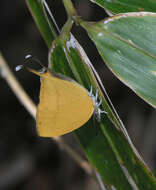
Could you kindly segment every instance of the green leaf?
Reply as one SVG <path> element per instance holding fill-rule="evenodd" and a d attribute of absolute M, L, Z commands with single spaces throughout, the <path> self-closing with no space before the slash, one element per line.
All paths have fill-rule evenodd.
<path fill-rule="evenodd" d="M 156 184 L 152 175 L 148 170 L 135 151 L 135 150 L 118 126 L 122 125 L 112 118 L 115 117 L 112 113 L 106 101 L 101 92 L 100 95 L 103 99 L 103 109 L 109 113 L 101 115 L 102 119 L 100 123 L 93 118 L 87 122 L 84 126 L 75 131 L 76 136 L 82 147 L 88 159 L 93 166 L 98 171 L 109 188 L 114 188 L 122 190 L 135 189 L 136 185 L 140 189 L 144 188 L 148 190 L 156 188 Z M 49 56 L 49 60 L 53 69 L 58 72 L 66 74 L 71 77 L 74 75 L 74 77 L 77 81 L 85 86 L 89 90 L 91 84 L 94 88 L 94 94 L 98 85 L 93 75 L 88 62 L 87 57 L 83 50 L 73 36 L 71 36 L 66 31 L 64 35 L 59 37 L 54 43 L 51 49 Z M 69 67 L 73 73 L 71 76 L 69 73 Z M 62 53 L 60 51 L 62 48 Z M 64 59 L 66 56 L 66 60 Z"/>
<path fill-rule="evenodd" d="M 107 139 L 100 128 L 100 123 L 97 123 L 93 118 L 88 121 L 85 125 L 74 132 L 76 137 L 84 151 L 88 159 L 95 169 L 99 172 L 107 186 L 110 187 L 114 186 L 114 188 L 122 190 L 133 190 L 123 171 Z M 54 42 L 50 52 L 49 58 L 51 65 L 52 69 L 57 72 L 65 74 L 73 78 L 83 85 L 89 90 L 91 85 L 94 87 L 94 93 L 96 88 L 96 83 L 94 82 L 95 78 L 92 78 L 92 73 L 90 69 L 86 69 L 86 64 L 80 54 L 79 49 L 80 46 L 73 36 L 68 37 L 68 41 L 64 41 L 64 39 L 60 37 Z M 113 122 L 110 124 L 114 126 Z M 106 115 L 107 121 L 108 119 Z M 71 74 L 70 69 L 72 72 Z M 80 50 L 83 51 L 83 49 Z"/>
<path fill-rule="evenodd" d="M 91 1 L 106 9 L 113 14 L 123 13 L 128 12 L 136 12 L 145 11 L 152 12 L 156 12 L 156 1 L 154 0 L 89 0 Z"/>
<path fill-rule="evenodd" d="M 43 37 L 45 41 L 49 48 L 52 42 L 55 38 L 57 35 L 54 28 L 53 27 L 49 21 L 48 17 L 47 16 L 43 5 L 43 1 L 41 0 L 26 0 L 26 2 L 30 11 L 31 12 L 34 19 Z"/>
<path fill-rule="evenodd" d="M 156 31 L 156 14 L 152 13 L 129 13 L 125 14 L 121 14 L 96 23 L 82 23 L 83 26 L 87 31 L 90 37 L 94 42 L 100 54 L 111 71 L 125 84 L 129 87 L 144 100 L 154 107 L 156 107 L 156 37 L 155 39 Z"/>
<path fill-rule="evenodd" d="M 117 130 L 116 130 L 115 126 L 112 125 L 110 121 L 105 119 L 105 121 L 101 123 L 101 128 L 107 139 L 110 145 L 116 156 L 116 157 L 120 164 L 125 174 L 125 176 L 127 176 L 132 185 L 134 190 L 137 189 L 141 190 L 144 189 L 148 190 L 152 190 L 156 189 L 156 180 L 155 178 L 144 164 L 142 160 L 140 160 L 138 155 L 132 147 L 128 142 L 128 141 L 122 133 L 121 131 Z"/>

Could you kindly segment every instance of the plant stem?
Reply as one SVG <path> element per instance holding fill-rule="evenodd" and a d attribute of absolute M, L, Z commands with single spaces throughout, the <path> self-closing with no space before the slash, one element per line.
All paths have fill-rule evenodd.
<path fill-rule="evenodd" d="M 69 34 L 71 30 L 73 23 L 73 19 L 72 18 L 68 18 L 67 22 L 65 24 L 62 29 L 61 34 L 61 38 L 60 36 L 61 40 L 65 41 L 69 40 L 66 38 L 69 38 Z"/>
<path fill-rule="evenodd" d="M 72 0 L 62 0 L 66 10 L 69 18 L 70 18 L 77 15 L 76 11 L 71 1 Z"/>

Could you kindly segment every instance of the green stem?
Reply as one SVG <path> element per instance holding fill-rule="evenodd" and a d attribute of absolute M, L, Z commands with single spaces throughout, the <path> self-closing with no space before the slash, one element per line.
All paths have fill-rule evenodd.
<path fill-rule="evenodd" d="M 77 15 L 76 11 L 71 1 L 72 0 L 62 0 L 66 10 L 69 18 L 73 18 L 72 17 Z"/>
<path fill-rule="evenodd" d="M 73 23 L 73 19 L 72 18 L 68 18 L 67 22 L 65 24 L 62 29 L 61 34 L 61 40 L 65 41 L 63 42 L 67 41 L 67 38 L 69 38 L 69 34 L 71 30 Z"/>

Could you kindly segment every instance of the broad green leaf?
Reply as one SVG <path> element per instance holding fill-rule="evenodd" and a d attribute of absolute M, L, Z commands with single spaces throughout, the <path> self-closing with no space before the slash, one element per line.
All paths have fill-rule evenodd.
<path fill-rule="evenodd" d="M 45 41 L 49 48 L 51 44 L 54 39 L 57 35 L 53 27 L 50 23 L 47 16 L 43 5 L 43 1 L 41 0 L 26 0 L 26 2 L 33 17 L 43 37 Z"/>
<path fill-rule="evenodd" d="M 84 126 L 79 129 L 75 131 L 76 136 L 82 147 L 88 159 L 93 166 L 99 172 L 103 179 L 106 184 L 112 189 L 114 188 L 119 189 L 133 189 L 137 186 L 138 189 L 142 189 L 144 188 L 148 190 L 156 188 L 156 185 L 153 177 L 141 160 L 140 160 L 135 151 L 129 143 L 122 131 L 117 127 L 117 122 L 112 122 L 110 118 L 112 118 L 110 113 L 109 108 L 105 99 L 103 97 L 103 109 L 108 110 L 108 114 L 102 114 L 102 121 L 100 123 L 93 119 L 89 120 Z M 57 71 L 68 75 L 69 71 L 70 67 L 75 79 L 82 84 L 89 90 L 91 83 L 94 87 L 97 85 L 89 66 L 86 60 L 86 56 L 83 50 L 73 36 L 71 36 L 66 32 L 64 33 L 68 36 L 60 36 L 54 43 L 50 51 L 49 60 L 53 69 Z M 61 61 L 57 61 L 61 57 L 64 59 Z M 59 52 L 62 47 L 62 53 Z M 66 61 L 64 58 L 66 55 Z M 133 181 L 133 183 L 130 182 Z"/>
<path fill-rule="evenodd" d="M 125 189 L 129 190 L 133 189 L 130 184 L 122 170 L 121 166 L 116 157 L 107 139 L 103 133 L 100 127 L 100 123 L 96 122 L 95 118 L 91 118 L 85 125 L 74 132 L 88 159 L 95 169 L 99 172 L 103 179 L 105 183 L 110 189 L 113 187 L 117 189 L 125 190 Z M 81 55 L 78 48 L 80 46 L 73 36 L 71 35 L 66 37 L 67 41 L 61 37 L 56 39 L 55 43 L 54 41 L 49 55 L 49 59 L 51 64 L 52 69 L 57 72 L 65 74 L 73 78 L 83 85 L 89 90 L 91 85 L 95 88 L 96 84 L 95 79 L 93 78 L 91 70 L 89 69 L 84 61 L 85 61 Z M 103 115 L 104 119 L 105 118 L 110 121 L 112 128 L 114 125 L 107 117 Z M 72 73 L 69 72 L 71 69 Z M 83 49 L 80 50 L 83 51 Z"/>
<path fill-rule="evenodd" d="M 148 190 L 152 190 L 156 189 L 156 180 L 155 178 L 144 164 L 139 158 L 134 150 L 132 149 L 124 135 L 123 135 L 121 131 L 115 129 L 117 128 L 111 124 L 110 120 L 105 119 L 105 121 L 100 124 L 100 126 L 107 139 L 113 150 L 125 174 L 125 176 L 127 176 L 132 183 L 133 188 L 134 190 L 137 189 L 141 190 L 144 189 Z M 131 180 L 132 178 L 132 182 Z"/>
<path fill-rule="evenodd" d="M 96 23 L 89 23 L 83 22 L 82 25 L 87 31 L 90 37 L 94 42 L 100 54 L 111 71 L 124 83 L 143 99 L 154 107 L 156 107 L 156 36 L 156 14 L 152 13 L 129 13 L 125 14 L 121 14 Z"/>
<path fill-rule="evenodd" d="M 137 186 L 138 189 L 143 189 L 152 190 L 156 188 L 155 179 L 140 159 L 136 155 L 135 151 L 134 151 L 121 131 L 117 128 L 115 124 L 111 122 L 107 115 L 102 115 L 102 122 L 94 124 L 93 119 L 89 120 L 84 126 L 74 132 L 83 149 L 88 159 L 93 166 L 99 172 L 105 182 L 112 190 L 114 186 L 114 188 L 123 190 L 133 189 Z M 77 58 L 73 63 L 69 62 L 69 68 L 73 69 L 72 68 L 72 64 L 76 63 L 78 68 L 82 68 L 84 64 L 83 59 L 80 55 L 79 49 L 76 48 L 79 47 L 75 44 L 74 49 L 71 45 L 69 51 L 66 45 L 62 41 L 62 46 L 59 38 L 57 45 L 55 43 L 54 47 L 50 53 L 51 59 L 52 69 L 57 68 L 57 72 L 67 74 L 69 71 L 66 64 L 68 62 L 62 61 L 58 62 L 57 59 L 60 55 L 60 50 L 58 55 L 57 53 L 57 49 L 63 48 L 62 54 L 64 54 L 67 56 L 67 60 L 71 59 L 72 54 L 70 52 L 74 53 Z M 81 80 L 78 82 L 84 81 L 87 89 L 87 84 L 91 82 L 89 79 L 86 84 L 86 75 L 83 76 L 80 69 L 81 76 Z M 129 181 L 134 181 L 130 187 Z M 58 67 L 55 66 L 60 63 Z M 62 63 L 65 63 L 64 67 Z M 93 80 L 92 85 L 94 86 Z M 87 77 L 90 78 L 90 76 Z M 77 79 L 77 77 L 74 78 Z"/>
<path fill-rule="evenodd" d="M 136 12 L 145 11 L 152 12 L 156 12 L 156 1 L 154 0 L 89 0 L 91 1 L 106 9 L 113 14 L 123 13 L 130 12 Z"/>

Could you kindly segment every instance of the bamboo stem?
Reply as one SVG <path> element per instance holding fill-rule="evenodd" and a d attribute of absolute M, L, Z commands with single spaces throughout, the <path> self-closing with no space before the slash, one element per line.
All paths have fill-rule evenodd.
<path fill-rule="evenodd" d="M 71 0 L 63 0 L 63 3 L 69 18 L 70 18 L 77 15 L 76 11 L 73 5 Z"/>

